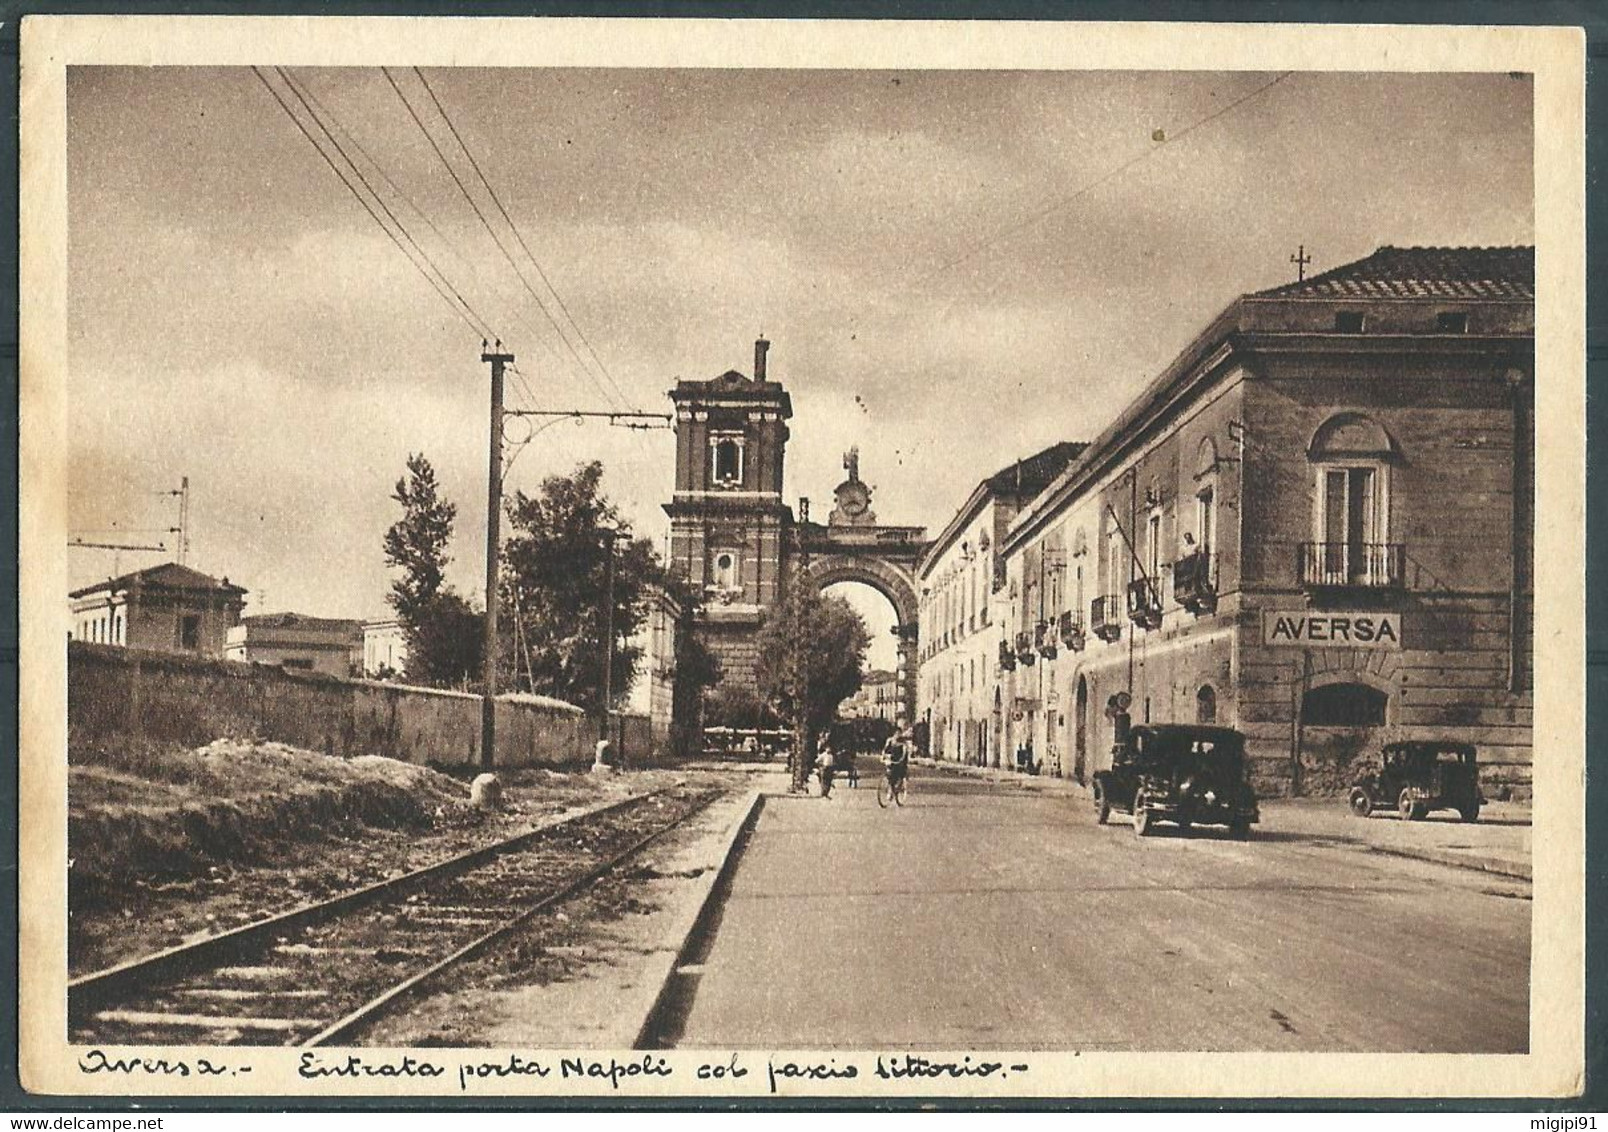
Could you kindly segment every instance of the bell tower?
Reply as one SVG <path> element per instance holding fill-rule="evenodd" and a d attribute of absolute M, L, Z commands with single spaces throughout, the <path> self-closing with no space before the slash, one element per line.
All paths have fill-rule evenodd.
<path fill-rule="evenodd" d="M 675 406 L 676 470 L 673 500 L 663 506 L 671 521 L 670 563 L 705 595 L 699 634 L 723 664 L 723 683 L 755 688 L 756 634 L 765 611 L 781 597 L 786 560 L 786 534 L 793 517 L 783 497 L 784 460 L 791 406 L 789 394 L 767 375 L 768 340 L 756 340 L 752 378 L 733 370 L 708 380 L 681 380 L 669 394 Z"/>

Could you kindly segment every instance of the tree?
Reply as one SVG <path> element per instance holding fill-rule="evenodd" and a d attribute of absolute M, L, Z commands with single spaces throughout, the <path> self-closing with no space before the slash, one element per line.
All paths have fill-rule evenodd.
<path fill-rule="evenodd" d="M 705 726 L 719 726 L 743 730 L 758 729 L 774 725 L 775 721 L 771 715 L 769 705 L 756 693 L 743 685 L 729 685 L 718 689 L 709 699 L 705 709 Z"/>
<path fill-rule="evenodd" d="M 627 528 L 613 504 L 601 492 L 602 464 L 595 461 L 579 465 L 571 475 L 548 477 L 535 497 L 517 491 L 507 505 L 511 535 L 504 549 L 504 568 L 500 586 L 507 628 L 501 648 L 509 686 L 560 698 L 591 711 L 601 711 L 606 629 L 605 601 L 609 554 L 614 556 L 613 691 L 616 702 L 627 695 L 644 650 L 631 642 L 647 618 L 647 586 L 664 576 L 650 540 L 637 539 L 618 546 L 612 532 Z"/>
<path fill-rule="evenodd" d="M 795 788 L 802 788 L 816 736 L 833 721 L 839 704 L 859 689 L 870 635 L 863 620 L 844 599 L 823 595 L 806 583 L 795 578 L 782 602 L 772 609 L 759 633 L 757 675 L 761 692 L 783 717 L 793 719 L 795 734 L 792 762 Z"/>
<path fill-rule="evenodd" d="M 425 608 L 443 589 L 445 568 L 451 560 L 447 553 L 456 514 L 455 504 L 441 498 L 433 466 L 422 453 L 409 454 L 406 464 L 408 474 L 397 482 L 391 498 L 403 507 L 403 516 L 386 531 L 384 546 L 387 565 L 402 571 L 402 575 L 392 581 L 389 602 L 405 625 Z"/>
<path fill-rule="evenodd" d="M 466 600 L 445 584 L 445 569 L 451 560 L 448 554 L 457 507 L 441 496 L 433 466 L 421 452 L 407 457 L 407 475 L 398 481 L 391 498 L 403 507 L 403 515 L 385 532 L 384 549 L 387 565 L 402 572 L 393 580 L 388 600 L 403 627 L 407 643 L 406 677 L 411 683 L 439 687 L 467 687 L 477 669 L 477 659 L 483 634 L 478 618 Z"/>
<path fill-rule="evenodd" d="M 704 692 L 720 683 L 722 669 L 719 659 L 704 643 L 695 629 L 701 610 L 702 594 L 679 572 L 665 571 L 658 582 L 680 611 L 674 627 L 674 666 L 669 675 L 673 682 L 670 729 L 671 751 L 684 756 L 698 752 L 702 746 L 701 728 L 714 722 L 707 715 Z"/>
<path fill-rule="evenodd" d="M 481 615 L 460 594 L 444 588 L 418 610 L 407 627 L 408 651 L 405 666 L 409 682 L 428 686 L 473 690 L 479 683 L 484 623 Z"/>

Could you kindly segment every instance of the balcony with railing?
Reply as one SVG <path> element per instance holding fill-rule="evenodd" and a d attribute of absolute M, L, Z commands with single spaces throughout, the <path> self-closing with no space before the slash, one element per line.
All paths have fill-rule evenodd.
<path fill-rule="evenodd" d="M 1160 628 L 1162 617 L 1159 588 L 1155 579 L 1139 578 L 1129 582 L 1127 589 L 1127 610 L 1129 618 L 1135 625 L 1147 629 Z"/>
<path fill-rule="evenodd" d="M 1085 646 L 1083 618 L 1080 611 L 1068 610 L 1060 614 L 1057 627 L 1061 641 L 1064 646 L 1074 651 L 1082 651 Z"/>
<path fill-rule="evenodd" d="M 1122 622 L 1122 601 L 1115 593 L 1095 598 L 1091 603 L 1090 620 L 1090 629 L 1094 635 L 1107 642 L 1115 641 L 1120 637 Z"/>
<path fill-rule="evenodd" d="M 1016 656 L 1009 641 L 1001 640 L 999 643 L 998 668 L 1003 671 L 1013 671 L 1016 667 Z"/>
<path fill-rule="evenodd" d="M 1217 605 L 1217 577 L 1215 556 L 1206 550 L 1198 550 L 1176 561 L 1173 568 L 1173 596 L 1182 607 L 1198 615 L 1214 612 Z"/>
<path fill-rule="evenodd" d="M 1302 586 L 1315 589 L 1400 589 L 1405 584 L 1405 544 L 1396 543 L 1308 542 L 1298 545 L 1298 570 Z"/>
<path fill-rule="evenodd" d="M 1024 665 L 1030 665 L 1034 663 L 1035 655 L 1035 645 L 1032 631 L 1023 630 L 1018 632 L 1015 637 L 1016 655 L 1018 661 Z"/>
<path fill-rule="evenodd" d="M 1035 646 L 1039 654 L 1047 659 L 1054 659 L 1058 650 L 1053 624 L 1047 620 L 1040 620 L 1035 627 Z"/>

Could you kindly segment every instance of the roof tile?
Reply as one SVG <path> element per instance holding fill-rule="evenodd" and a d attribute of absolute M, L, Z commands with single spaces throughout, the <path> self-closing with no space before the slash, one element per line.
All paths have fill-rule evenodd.
<path fill-rule="evenodd" d="M 1364 258 L 1301 281 L 1256 293 L 1261 298 L 1433 298 L 1534 299 L 1534 247 L 1396 247 L 1386 245 Z"/>

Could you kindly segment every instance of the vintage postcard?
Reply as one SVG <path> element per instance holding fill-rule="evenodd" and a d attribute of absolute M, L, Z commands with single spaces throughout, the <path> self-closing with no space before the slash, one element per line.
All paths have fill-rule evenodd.
<path fill-rule="evenodd" d="M 1583 1087 L 1584 475 L 1584 35 L 1571 28 L 28 16 L 22 28 L 21 651 L 21 1063 L 24 1086 L 44 1094 L 681 1098 L 1566 1097 Z"/>

